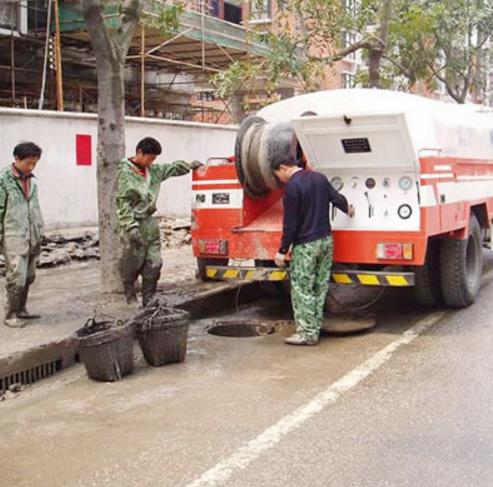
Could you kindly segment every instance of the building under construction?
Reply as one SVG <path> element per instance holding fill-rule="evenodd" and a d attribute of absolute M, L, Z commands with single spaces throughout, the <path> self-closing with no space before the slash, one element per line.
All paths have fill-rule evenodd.
<path fill-rule="evenodd" d="M 199 0 L 188 3 L 179 17 L 180 25 L 177 31 L 166 35 L 151 22 L 142 22 L 136 30 L 128 56 L 125 75 L 127 115 L 221 123 L 237 119 L 235 100 L 216 100 L 210 77 L 223 70 L 234 61 L 249 58 L 260 59 L 268 54 L 267 47 L 251 40 L 248 34 L 248 22 L 244 23 L 244 9 L 240 0 Z M 97 112 L 97 89 L 95 60 L 86 28 L 76 0 L 1 0 L 0 5 L 0 106 L 85 112 Z M 144 18 L 151 19 L 155 12 L 152 8 L 160 8 L 160 0 L 147 3 Z M 293 94 L 293 88 L 286 86 L 282 95 L 289 96 Z M 257 98 L 263 98 L 260 90 Z"/>

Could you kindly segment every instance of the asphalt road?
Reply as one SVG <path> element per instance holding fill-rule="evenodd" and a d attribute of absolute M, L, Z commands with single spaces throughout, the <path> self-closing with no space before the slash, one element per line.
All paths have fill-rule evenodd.
<path fill-rule="evenodd" d="M 316 348 L 297 348 L 283 345 L 283 332 L 256 338 L 217 337 L 206 334 L 207 321 L 193 323 L 186 363 L 159 368 L 146 367 L 141 360 L 135 374 L 116 384 L 91 383 L 80 366 L 37 385 L 0 404 L 0 485 L 10 486 L 268 486 L 491 486 L 493 481 L 493 385 L 490 372 L 493 368 L 493 256 L 488 252 L 483 285 L 475 305 L 463 310 L 429 310 L 416 308 L 404 293 L 390 295 L 377 312 L 377 326 L 372 332 L 353 336 L 325 338 Z M 258 305 L 240 313 L 261 318 L 265 314 Z"/>

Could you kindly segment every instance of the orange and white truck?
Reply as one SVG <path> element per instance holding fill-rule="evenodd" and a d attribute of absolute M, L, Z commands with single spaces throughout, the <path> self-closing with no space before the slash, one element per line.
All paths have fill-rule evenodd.
<path fill-rule="evenodd" d="M 274 151 L 294 155 L 310 168 L 322 172 L 356 209 L 356 217 L 350 218 L 333 208 L 328 208 L 334 239 L 334 268 L 331 279 L 338 284 L 358 283 L 369 286 L 413 287 L 417 302 L 424 305 L 444 304 L 455 307 L 465 307 L 473 302 L 479 290 L 483 265 L 483 246 L 489 246 L 493 216 L 493 114 L 481 106 L 449 104 L 403 93 L 381 90 L 352 89 L 319 92 L 286 99 L 261 109 L 256 116 L 247 118 L 238 131 L 234 158 L 212 158 L 201 170 L 194 172 L 192 184 L 192 229 L 193 247 L 201 277 L 205 279 L 249 279 L 263 281 L 281 281 L 289 278 L 289 270 L 276 269 L 273 260 L 280 243 L 282 228 L 282 189 L 273 176 L 269 163 Z"/>

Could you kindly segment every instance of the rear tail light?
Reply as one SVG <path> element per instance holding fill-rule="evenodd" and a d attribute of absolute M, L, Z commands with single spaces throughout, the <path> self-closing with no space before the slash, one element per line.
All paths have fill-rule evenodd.
<path fill-rule="evenodd" d="M 377 243 L 376 250 L 376 259 L 395 260 L 413 260 L 413 243 Z"/>
<path fill-rule="evenodd" d="M 209 255 L 228 255 L 228 240 L 210 239 L 212 240 L 198 240 L 199 250 L 200 254 Z"/>

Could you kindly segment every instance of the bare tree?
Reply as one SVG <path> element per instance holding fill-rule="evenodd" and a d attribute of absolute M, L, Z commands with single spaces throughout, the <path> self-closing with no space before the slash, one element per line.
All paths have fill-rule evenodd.
<path fill-rule="evenodd" d="M 134 33 L 142 12 L 141 0 L 123 0 L 112 4 L 119 10 L 118 27 L 110 28 L 105 20 L 105 10 L 110 2 L 103 0 L 80 0 L 80 4 L 90 37 L 96 60 L 98 95 L 98 133 L 97 156 L 97 177 L 99 224 L 99 239 L 100 243 L 102 288 L 104 292 L 121 292 L 122 286 L 118 272 L 118 262 L 120 251 L 116 213 L 116 179 L 118 163 L 125 155 L 125 104 L 124 73 L 125 61 Z"/>

